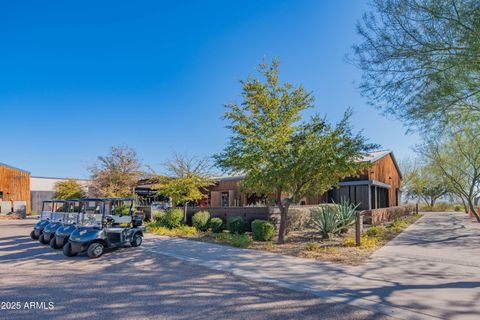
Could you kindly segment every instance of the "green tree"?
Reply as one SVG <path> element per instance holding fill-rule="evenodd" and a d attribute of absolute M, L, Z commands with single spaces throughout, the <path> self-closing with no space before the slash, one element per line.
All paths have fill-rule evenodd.
<path fill-rule="evenodd" d="M 443 175 L 430 163 L 413 163 L 408 166 L 404 166 L 404 178 L 403 185 L 406 191 L 406 195 L 410 198 L 422 201 L 430 207 L 434 206 L 436 201 L 443 196 L 449 194 L 448 184 L 445 180 Z"/>
<path fill-rule="evenodd" d="M 65 181 L 60 181 L 55 184 L 53 197 L 56 199 L 74 199 L 85 198 L 85 193 L 83 187 L 75 179 L 69 179 Z"/>
<path fill-rule="evenodd" d="M 90 168 L 91 176 L 96 193 L 100 196 L 105 197 L 128 197 L 133 195 L 133 189 L 142 174 L 140 170 L 141 166 L 140 162 L 135 151 L 127 146 L 112 146 L 110 150 L 109 154 L 105 156 L 99 156 L 96 163 Z"/>
<path fill-rule="evenodd" d="M 325 119 L 315 115 L 307 121 L 302 121 L 301 112 L 313 107 L 314 97 L 300 86 L 295 87 L 288 83 L 280 84 L 278 70 L 279 61 L 274 59 L 271 65 L 261 64 L 258 71 L 264 76 L 264 80 L 249 78 L 245 81 L 241 81 L 243 101 L 239 104 L 227 104 L 224 117 L 231 123 L 227 126 L 232 132 L 229 143 L 223 152 L 214 156 L 218 164 L 225 172 L 246 174 L 242 184 L 243 188 L 259 194 L 273 194 L 275 203 L 280 209 L 281 215 L 278 241 L 283 244 L 285 233 L 289 206 L 307 195 L 318 195 L 337 185 L 338 181 L 344 177 L 355 174 L 366 166 L 357 159 L 376 146 L 365 143 L 365 138 L 360 134 L 354 134 L 349 124 L 350 111 L 346 113 L 343 119 L 335 126 L 328 123 Z"/>
<path fill-rule="evenodd" d="M 184 205 L 188 203 L 193 203 L 206 198 L 207 187 L 213 184 L 214 182 L 209 172 L 210 165 L 208 160 L 204 159 L 198 159 L 194 157 L 189 157 L 185 155 L 174 154 L 172 158 L 163 164 L 164 172 L 154 178 L 159 182 L 152 187 L 161 195 L 170 197 L 176 205 Z"/>
<path fill-rule="evenodd" d="M 365 14 L 358 26 L 358 31 L 364 41 L 354 46 L 355 58 L 354 62 L 364 71 L 360 88 L 371 104 L 375 105 L 389 115 L 394 114 L 411 127 L 417 126 L 426 131 L 430 131 L 435 124 L 438 129 L 453 121 L 466 122 L 479 120 L 480 111 L 480 1 L 476 0 L 373 0 L 373 10 Z"/>
<path fill-rule="evenodd" d="M 438 137 L 429 139 L 420 147 L 419 151 L 430 161 L 432 165 L 444 178 L 453 193 L 464 200 L 471 212 L 473 212 L 477 220 L 480 222 L 480 218 L 475 209 L 476 202 L 480 194 L 480 141 L 478 138 L 480 135 L 480 129 L 477 127 L 461 127 L 446 133 L 442 139 Z"/>

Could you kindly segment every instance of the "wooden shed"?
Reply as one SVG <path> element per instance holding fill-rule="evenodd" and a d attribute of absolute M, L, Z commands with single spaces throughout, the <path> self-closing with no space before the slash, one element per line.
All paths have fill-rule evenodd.
<path fill-rule="evenodd" d="M 30 173 L 27 171 L 13 167 L 3 163 L 0 163 L 0 200 L 2 204 L 1 212 L 5 212 L 6 207 L 8 211 L 8 202 L 12 203 L 10 207 L 12 210 L 16 204 L 20 202 L 25 202 L 26 208 L 26 213 L 30 212 Z"/>

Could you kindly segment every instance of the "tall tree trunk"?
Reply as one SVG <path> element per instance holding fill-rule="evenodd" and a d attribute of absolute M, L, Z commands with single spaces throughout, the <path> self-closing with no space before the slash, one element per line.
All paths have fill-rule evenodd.
<path fill-rule="evenodd" d="M 431 208 L 433 208 L 436 200 L 432 197 L 431 196 L 430 204 L 429 204 Z"/>
<path fill-rule="evenodd" d="M 285 237 L 287 220 L 288 207 L 288 203 L 285 205 L 282 204 L 281 193 L 282 195 L 282 190 L 278 189 L 276 192 L 276 202 L 280 210 L 280 224 L 278 238 L 278 243 L 282 245 L 285 241 Z"/>
<path fill-rule="evenodd" d="M 480 221 L 480 217 L 476 211 L 474 205 L 474 203 L 472 199 L 468 199 L 468 203 L 470 211 L 471 211 L 477 220 L 479 223 Z"/>

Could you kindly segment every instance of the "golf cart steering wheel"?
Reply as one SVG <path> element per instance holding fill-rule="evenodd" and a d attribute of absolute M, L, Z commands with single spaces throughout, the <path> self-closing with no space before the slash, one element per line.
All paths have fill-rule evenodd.
<path fill-rule="evenodd" d="M 112 223 L 116 220 L 110 215 L 106 215 L 105 218 L 106 223 L 109 224 L 114 224 Z"/>

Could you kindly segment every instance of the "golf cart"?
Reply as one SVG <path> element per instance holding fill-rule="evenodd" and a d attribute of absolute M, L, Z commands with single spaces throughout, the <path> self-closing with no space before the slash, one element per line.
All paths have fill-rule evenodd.
<path fill-rule="evenodd" d="M 63 253 L 69 257 L 77 255 L 79 253 L 86 253 L 89 258 L 98 258 L 103 254 L 105 249 L 119 247 L 129 243 L 132 247 L 141 246 L 143 234 L 142 223 L 142 217 L 135 215 L 133 206 L 134 202 L 134 198 L 97 198 L 95 199 L 82 199 L 86 202 L 81 216 L 81 220 L 76 230 L 74 230 L 70 236 L 69 241 L 63 246 Z"/>
<path fill-rule="evenodd" d="M 52 200 L 52 208 L 53 210 L 50 217 L 49 222 L 44 228 L 42 233 L 38 239 L 40 243 L 45 244 L 49 244 L 51 239 L 54 238 L 55 233 L 57 229 L 61 226 L 65 215 L 66 209 L 66 200 Z"/>
<path fill-rule="evenodd" d="M 49 224 L 52 217 L 52 214 L 54 202 L 53 200 L 47 200 L 42 202 L 42 208 L 40 212 L 40 214 L 39 221 L 35 224 L 34 228 L 31 232 L 30 235 L 33 240 L 38 240 L 39 238 L 43 233 L 45 227 Z"/>
<path fill-rule="evenodd" d="M 76 229 L 80 219 L 80 213 L 84 204 L 84 202 L 80 200 L 66 200 L 65 205 L 66 211 L 64 215 L 63 222 L 56 230 L 53 237 L 51 237 L 50 242 L 50 246 L 54 249 L 61 249 L 68 241 L 68 239 L 73 231 Z"/>

